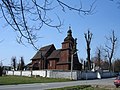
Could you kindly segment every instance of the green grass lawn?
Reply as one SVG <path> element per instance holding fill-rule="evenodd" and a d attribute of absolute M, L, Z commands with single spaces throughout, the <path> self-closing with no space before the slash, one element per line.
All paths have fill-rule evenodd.
<path fill-rule="evenodd" d="M 71 81 L 68 79 L 62 79 L 50 78 L 36 77 L 37 78 L 33 77 L 29 77 L 17 76 L 4 76 L 0 77 L 0 85 L 8 85 L 23 84 L 38 83 L 43 83 L 56 82 L 60 82 Z M 103 88 L 97 87 L 93 87 L 90 85 L 81 85 L 77 86 L 74 86 L 61 88 L 51 89 L 47 89 L 50 90 L 112 90 L 110 89 Z M 114 90 L 119 90 L 120 88 L 116 89 L 116 88 L 111 89 Z"/>
<path fill-rule="evenodd" d="M 71 81 L 68 79 L 62 79 L 50 78 L 36 77 L 37 78 L 33 77 L 29 77 L 17 76 L 3 76 L 1 77 L 0 78 L 0 85 L 7 85 L 20 84 L 24 84 L 37 83 L 43 83 L 56 82 L 60 82 Z"/>

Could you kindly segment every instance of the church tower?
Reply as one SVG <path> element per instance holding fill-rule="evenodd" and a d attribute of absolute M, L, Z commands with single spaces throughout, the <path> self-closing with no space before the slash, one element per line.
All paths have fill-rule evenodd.
<path fill-rule="evenodd" d="M 63 43 L 62 44 L 62 49 L 72 49 L 73 47 L 74 42 L 74 38 L 72 36 L 72 31 L 70 26 L 69 29 L 67 33 L 67 37 L 65 38 Z"/>
<path fill-rule="evenodd" d="M 82 66 L 81 62 L 80 64 L 79 61 L 77 53 L 77 50 L 76 52 L 77 48 L 76 47 L 77 43 L 77 39 L 76 38 L 74 39 L 72 35 L 72 31 L 70 26 L 69 29 L 67 33 L 67 35 L 64 40 L 62 44 L 62 47 L 60 56 L 59 69 L 67 70 L 71 70 L 71 57 L 73 53 L 73 70 L 81 70 Z"/>
<path fill-rule="evenodd" d="M 62 69 L 66 70 L 70 70 L 71 68 L 71 52 L 74 46 L 74 38 L 72 36 L 72 31 L 70 26 L 68 32 L 67 30 L 67 35 L 64 40 L 62 44 L 62 47 L 60 57 L 60 62 L 62 63 L 59 63 L 59 67 Z"/>

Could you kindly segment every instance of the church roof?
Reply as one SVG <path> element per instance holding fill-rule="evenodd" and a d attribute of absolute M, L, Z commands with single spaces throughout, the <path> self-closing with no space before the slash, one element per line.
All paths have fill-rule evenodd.
<path fill-rule="evenodd" d="M 59 58 L 60 58 L 60 54 L 61 50 L 59 48 L 58 50 L 54 50 L 48 58 L 48 59 Z"/>
<path fill-rule="evenodd" d="M 46 57 L 45 56 L 52 47 L 54 47 L 55 48 L 53 44 L 49 45 L 39 48 L 41 49 L 36 53 L 32 59 L 32 60 L 35 59 L 41 59 L 42 57 Z"/>

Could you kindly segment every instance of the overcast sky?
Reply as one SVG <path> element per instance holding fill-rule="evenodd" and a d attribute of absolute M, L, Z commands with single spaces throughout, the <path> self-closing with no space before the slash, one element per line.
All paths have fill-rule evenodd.
<path fill-rule="evenodd" d="M 39 36 L 41 37 L 37 43 L 37 46 L 41 47 L 44 46 L 51 44 L 54 44 L 57 50 L 61 48 L 61 44 L 66 36 L 69 27 L 70 25 L 73 33 L 73 37 L 76 38 L 77 38 L 77 42 L 78 54 L 79 58 L 81 58 L 85 59 L 86 57 L 86 44 L 84 36 L 84 33 L 86 33 L 88 29 L 93 33 L 93 36 L 91 44 L 91 55 L 92 57 L 95 55 L 96 47 L 103 46 L 106 42 L 106 41 L 105 37 L 111 35 L 111 31 L 114 30 L 119 42 L 115 57 L 118 58 L 120 58 L 120 43 L 119 45 L 120 41 L 120 8 L 118 8 L 118 4 L 115 2 L 114 2 L 107 0 L 97 0 L 95 4 L 96 7 L 93 14 L 88 16 L 84 15 L 78 15 L 77 13 L 67 10 L 65 11 L 67 12 L 62 12 L 62 10 L 58 10 L 59 8 L 55 9 L 58 11 L 52 12 L 51 11 L 50 17 L 54 18 L 54 17 L 57 13 L 64 22 L 63 27 L 62 25 L 61 32 L 63 33 L 60 33 L 56 30 L 51 28 L 45 27 L 41 28 L 43 29 L 39 31 Z M 1 19 L 0 24 L 0 40 L 2 40 L 2 43 L 0 43 L 0 62 L 2 59 L 3 64 L 6 65 L 10 65 L 12 56 L 16 56 L 18 62 L 21 56 L 23 56 L 26 64 L 30 62 L 30 59 L 34 56 L 36 52 L 33 48 L 33 47 L 27 44 L 26 45 L 26 46 L 21 45 L 16 42 L 16 32 L 15 32 L 8 26 L 9 27 L 4 27 L 5 25 L 5 23 L 3 19 Z M 78 5 L 78 3 L 73 0 L 72 0 L 68 2 L 73 5 Z M 89 5 L 85 3 L 86 7 L 87 6 Z M 67 0 L 66 3 L 68 3 Z"/>

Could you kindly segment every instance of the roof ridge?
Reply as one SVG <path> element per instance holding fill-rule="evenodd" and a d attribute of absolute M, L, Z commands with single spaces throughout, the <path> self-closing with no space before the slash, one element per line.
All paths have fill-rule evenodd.
<path fill-rule="evenodd" d="M 50 44 L 48 45 L 42 46 L 40 49 L 44 47 L 46 47 L 54 45 L 55 44 Z"/>

